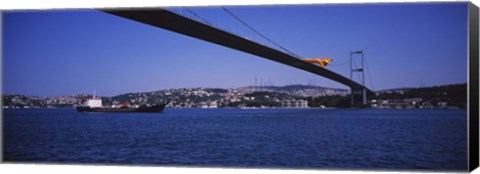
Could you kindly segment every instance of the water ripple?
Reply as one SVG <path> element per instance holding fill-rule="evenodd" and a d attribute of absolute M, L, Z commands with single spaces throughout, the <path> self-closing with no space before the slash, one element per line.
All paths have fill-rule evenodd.
<path fill-rule="evenodd" d="M 71 109 L 46 109 L 8 110 L 4 111 L 4 160 L 10 162 L 31 162 L 127 164 L 207 166 L 305 168 L 392 169 L 467 170 L 467 161 L 466 110 L 358 110 L 284 109 L 247 110 L 235 109 L 167 109 L 164 113 L 158 114 L 114 113 L 78 113 Z"/>

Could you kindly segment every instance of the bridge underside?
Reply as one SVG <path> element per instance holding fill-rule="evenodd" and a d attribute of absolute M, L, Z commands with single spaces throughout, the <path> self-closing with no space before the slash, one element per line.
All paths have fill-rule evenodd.
<path fill-rule="evenodd" d="M 245 52 L 264 58 L 298 68 L 324 77 L 330 79 L 348 86 L 353 90 L 366 89 L 368 93 L 373 94 L 371 90 L 358 83 L 327 69 L 308 63 L 295 57 L 272 48 L 260 44 L 225 31 L 219 29 L 179 15 L 164 9 L 110 9 L 108 10 L 101 10 L 103 11 L 118 16 L 130 19 L 139 22 L 168 30 L 192 37 L 210 42 L 230 48 Z"/>

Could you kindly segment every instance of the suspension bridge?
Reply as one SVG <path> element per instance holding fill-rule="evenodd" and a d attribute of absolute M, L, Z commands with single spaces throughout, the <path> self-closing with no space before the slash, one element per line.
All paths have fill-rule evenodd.
<path fill-rule="evenodd" d="M 228 13 L 260 35 L 285 51 L 285 52 L 264 45 L 246 38 L 234 34 L 213 26 L 208 21 L 204 20 L 190 10 L 186 9 L 204 21 L 203 22 L 197 21 L 165 9 L 110 9 L 101 11 L 118 16 L 171 31 L 209 42 L 251 54 L 300 69 L 326 78 L 348 86 L 351 90 L 351 104 L 354 105 L 354 94 L 358 93 L 362 94 L 362 103 L 366 105 L 367 95 L 371 95 L 375 93 L 365 86 L 365 78 L 363 75 L 363 83 L 361 84 L 353 80 L 353 72 L 363 72 L 363 51 L 355 51 L 350 53 L 351 78 L 350 79 L 330 70 L 307 62 L 302 59 L 285 48 L 272 41 L 251 27 L 232 13 L 224 8 L 223 9 Z M 359 68 L 352 67 L 352 56 L 356 54 L 362 54 L 362 66 Z"/>

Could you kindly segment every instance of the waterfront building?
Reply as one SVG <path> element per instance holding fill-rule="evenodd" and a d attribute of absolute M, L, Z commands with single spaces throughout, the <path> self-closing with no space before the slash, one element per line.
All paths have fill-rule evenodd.
<path fill-rule="evenodd" d="M 287 108 L 308 108 L 308 101 L 304 100 L 281 100 L 280 103 L 280 107 Z"/>

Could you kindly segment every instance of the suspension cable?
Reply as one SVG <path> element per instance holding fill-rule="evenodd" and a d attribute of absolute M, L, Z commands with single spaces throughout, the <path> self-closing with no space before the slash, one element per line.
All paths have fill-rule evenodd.
<path fill-rule="evenodd" d="M 223 10 L 237 20 L 245 26 L 247 27 L 271 43 L 277 46 L 285 51 L 291 55 L 295 57 L 299 58 L 301 57 L 297 55 L 285 48 L 273 41 L 249 25 L 238 17 L 228 10 L 226 8 L 222 7 Z"/>
<path fill-rule="evenodd" d="M 349 54 L 346 54 L 340 58 L 335 60 L 337 62 L 341 62 L 341 60 L 343 60 L 349 56 Z M 348 62 L 350 60 L 347 59 L 346 61 Z"/>
<path fill-rule="evenodd" d="M 328 65 L 331 66 L 338 66 L 343 65 L 349 63 L 349 60 L 348 59 L 344 60 L 344 58 L 348 57 L 348 54 L 345 55 L 338 59 L 334 59 L 334 61 Z"/>
<path fill-rule="evenodd" d="M 373 83 L 371 74 L 370 73 L 368 63 L 366 57 L 367 56 L 364 56 L 366 67 L 369 78 L 369 80 L 371 84 L 372 90 L 375 90 Z"/>
<path fill-rule="evenodd" d="M 332 66 L 336 67 L 337 66 L 341 66 L 346 64 L 350 62 L 347 61 L 345 62 L 334 64 L 328 64 L 328 66 Z"/>
<path fill-rule="evenodd" d="M 183 7 L 183 8 L 198 18 L 207 24 L 211 25 L 212 26 L 214 25 L 212 24 L 205 19 L 201 17 L 201 16 L 189 9 L 185 7 Z"/>

